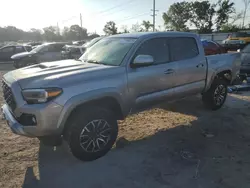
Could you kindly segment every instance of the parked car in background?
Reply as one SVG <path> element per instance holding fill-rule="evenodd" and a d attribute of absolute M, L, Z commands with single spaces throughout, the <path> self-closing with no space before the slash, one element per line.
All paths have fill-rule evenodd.
<path fill-rule="evenodd" d="M 243 75 L 249 76 L 250 74 L 250 44 L 249 44 L 242 50 L 240 50 L 241 54 L 241 65 L 240 74 Z"/>
<path fill-rule="evenodd" d="M 82 41 L 75 41 L 71 43 L 74 45 L 79 45 L 80 46 L 86 43 L 86 41 L 84 40 L 80 40 Z"/>
<path fill-rule="evenodd" d="M 225 48 L 223 46 L 216 42 L 210 40 L 204 39 L 201 40 L 202 42 L 205 53 L 205 55 L 211 55 L 222 54 L 227 52 Z"/>
<path fill-rule="evenodd" d="M 42 42 L 30 42 L 26 44 L 29 45 L 33 47 L 33 46 L 37 46 L 42 44 Z"/>
<path fill-rule="evenodd" d="M 53 43 L 49 43 L 43 44 L 37 47 L 31 51 L 30 52 L 26 52 L 13 55 L 11 58 L 14 62 L 14 67 L 17 68 L 23 67 L 42 62 L 47 62 L 59 60 L 61 59 L 61 54 L 62 48 L 69 43 L 55 42 Z"/>
<path fill-rule="evenodd" d="M 91 47 L 99 41 L 105 37 L 99 37 L 95 38 L 88 42 L 81 46 L 83 47 L 80 49 L 82 54 L 86 51 L 86 49 Z"/>
<path fill-rule="evenodd" d="M 227 39 L 223 41 L 223 45 L 226 49 L 227 51 L 230 50 L 234 51 L 239 49 L 243 49 L 246 45 L 250 43 L 250 33 L 244 32 L 235 32 L 231 34 L 230 33 Z"/>
<path fill-rule="evenodd" d="M 227 86 L 234 80 L 240 69 L 240 53 L 205 56 L 203 46 L 198 36 L 192 33 L 172 32 L 147 32 L 141 33 L 114 35 L 101 40 L 85 52 L 79 60 L 65 60 L 48 63 L 44 63 L 9 72 L 3 76 L 3 95 L 5 99 L 5 103 L 2 108 L 3 116 L 11 130 L 17 134 L 30 137 L 37 137 L 43 142 L 53 145 L 61 143 L 62 136 L 65 138 L 73 155 L 80 160 L 89 161 L 102 157 L 111 149 L 117 138 L 119 130 L 117 120 L 121 120 L 133 113 L 164 101 L 171 101 L 198 94 L 202 94 L 202 100 L 206 107 L 212 110 L 219 110 L 227 99 Z"/>
<path fill-rule="evenodd" d="M 64 59 L 77 59 L 81 57 L 82 53 L 81 47 L 82 48 L 83 48 L 82 46 L 66 45 L 63 48 L 62 52 L 61 50 L 61 58 Z"/>
<path fill-rule="evenodd" d="M 28 52 L 32 49 L 31 48 L 30 46 L 18 45 L 12 45 L 8 46 L 5 46 L 1 48 L 0 49 L 0 61 L 12 61 L 11 57 L 15 54 L 23 52 Z"/>

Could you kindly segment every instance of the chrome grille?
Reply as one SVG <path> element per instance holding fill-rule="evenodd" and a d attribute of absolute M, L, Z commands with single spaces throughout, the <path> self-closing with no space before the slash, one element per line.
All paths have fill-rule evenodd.
<path fill-rule="evenodd" d="M 5 101 L 12 110 L 13 111 L 14 111 L 16 107 L 16 103 L 11 89 L 4 81 L 2 81 L 2 85 L 3 95 Z"/>

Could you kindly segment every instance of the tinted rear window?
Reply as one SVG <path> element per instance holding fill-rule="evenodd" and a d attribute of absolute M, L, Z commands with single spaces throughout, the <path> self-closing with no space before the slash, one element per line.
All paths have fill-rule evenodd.
<path fill-rule="evenodd" d="M 172 38 L 170 41 L 170 46 L 171 54 L 173 61 L 177 61 L 184 60 L 188 59 L 193 58 L 199 55 L 199 50 L 195 39 L 191 37 L 179 37 L 175 38 Z"/>

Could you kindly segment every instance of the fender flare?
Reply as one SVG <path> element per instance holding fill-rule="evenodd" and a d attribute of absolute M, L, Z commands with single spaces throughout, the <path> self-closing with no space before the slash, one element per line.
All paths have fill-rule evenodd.
<path fill-rule="evenodd" d="M 122 113 L 125 116 L 127 112 L 127 109 L 124 108 L 125 106 L 124 102 L 120 93 L 114 88 L 109 88 L 108 91 L 106 87 L 105 90 L 101 89 L 80 94 L 73 97 L 68 100 L 63 107 L 62 111 L 61 111 L 59 119 L 58 118 L 57 128 L 61 134 L 65 126 L 66 122 L 69 117 L 71 113 L 77 106 L 82 105 L 85 103 L 97 100 L 108 97 L 114 98 L 120 105 Z"/>

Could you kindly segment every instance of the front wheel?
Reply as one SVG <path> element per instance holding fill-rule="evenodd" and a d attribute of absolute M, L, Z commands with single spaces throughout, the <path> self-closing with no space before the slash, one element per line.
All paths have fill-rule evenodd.
<path fill-rule="evenodd" d="M 226 100 L 228 90 L 227 89 L 228 84 L 227 83 L 224 79 L 220 78 L 216 78 L 212 84 L 209 90 L 202 94 L 202 100 L 206 107 L 207 107 L 212 110 L 217 110 L 221 108 L 225 102 Z"/>
<path fill-rule="evenodd" d="M 70 149 L 73 155 L 77 158 L 83 161 L 90 161 L 95 160 L 105 155 L 112 147 L 116 140 L 118 133 L 118 127 L 117 122 L 112 112 L 106 109 L 101 108 L 97 107 L 86 108 L 81 110 L 75 114 L 70 118 L 67 131 L 65 134 Z"/>

